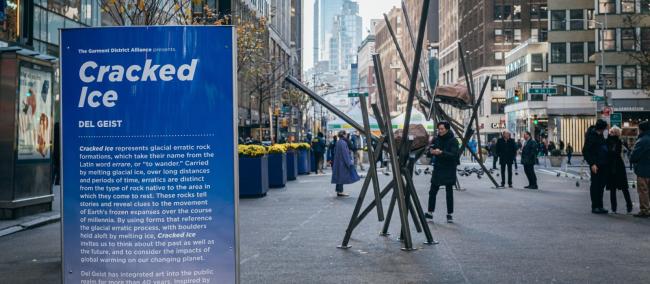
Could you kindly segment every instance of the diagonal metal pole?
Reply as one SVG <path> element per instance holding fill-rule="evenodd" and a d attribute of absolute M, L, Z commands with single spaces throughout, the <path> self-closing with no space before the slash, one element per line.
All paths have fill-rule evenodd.
<path fill-rule="evenodd" d="M 424 40 L 428 13 L 430 2 L 430 0 L 424 0 L 423 4 L 422 13 L 420 19 L 420 23 L 417 40 L 415 51 L 415 56 L 412 68 L 410 79 L 409 91 L 406 108 L 402 141 L 401 146 L 401 152 L 400 157 L 402 158 L 408 155 L 408 150 L 406 147 L 409 131 L 411 111 L 417 86 L 417 79 L 419 68 L 418 68 L 422 53 L 422 48 Z"/>
<path fill-rule="evenodd" d="M 406 24 L 409 41 L 411 44 L 411 46 L 414 50 L 416 46 L 415 39 L 413 38 L 413 34 L 412 27 L 410 19 L 406 5 L 404 1 L 401 1 L 402 9 L 404 17 L 405 24 Z M 421 66 L 422 62 L 420 62 L 418 67 L 420 70 L 421 76 L 419 77 L 425 86 L 425 88 L 429 93 L 432 89 L 429 83 L 426 79 L 423 71 Z"/>
<path fill-rule="evenodd" d="M 393 213 L 393 212 L 397 198 L 396 191 L 393 191 L 393 192 L 390 203 L 388 208 L 388 212 L 381 232 L 380 231 L 380 235 L 385 236 L 391 235 L 388 231 Z"/>
<path fill-rule="evenodd" d="M 478 104 L 482 99 L 476 100 L 476 96 L 475 89 L 473 84 L 474 80 L 473 75 L 473 70 L 468 70 L 465 59 L 465 54 L 462 47 L 462 44 L 459 40 L 458 44 L 458 48 L 465 77 L 468 89 L 473 106 L 474 105 Z M 481 143 L 480 130 L 478 119 L 476 119 L 474 125 L 475 123 L 477 142 L 477 151 L 480 158 L 482 159 Z M 468 126 L 472 125 L 471 121 Z"/>
<path fill-rule="evenodd" d="M 397 200 L 402 228 L 405 234 L 404 250 L 411 250 L 413 249 L 408 220 L 408 211 L 406 207 L 404 192 L 404 186 L 401 173 L 394 136 L 391 127 L 387 127 L 389 131 L 387 131 L 388 144 L 393 172 L 393 178 L 396 182 Z M 374 54 L 373 57 L 375 73 L 379 87 L 379 98 L 385 123 L 388 126 L 392 126 L 388 105 L 383 73 L 381 66 L 381 60 L 379 54 Z"/>
<path fill-rule="evenodd" d="M 377 176 L 376 161 L 373 148 L 371 145 L 370 141 L 372 141 L 372 135 L 370 127 L 368 110 L 365 96 L 362 93 L 359 97 L 360 105 L 361 105 L 363 121 L 368 148 L 368 155 L 370 162 L 368 174 L 371 178 L 377 206 L 378 221 L 384 221 L 384 214 L 380 196 L 379 182 Z M 381 144 L 378 144 L 379 148 L 379 151 L 381 151 Z"/>

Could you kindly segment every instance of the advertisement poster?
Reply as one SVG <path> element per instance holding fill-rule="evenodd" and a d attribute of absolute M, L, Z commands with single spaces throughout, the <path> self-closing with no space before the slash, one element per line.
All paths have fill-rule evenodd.
<path fill-rule="evenodd" d="M 63 283 L 238 283 L 237 192 L 236 112 L 234 28 L 226 26 L 158 26 L 67 29 L 61 30 L 62 117 Z"/>
<path fill-rule="evenodd" d="M 38 159 L 50 159 L 51 133 L 53 123 L 52 116 L 52 73 L 24 66 L 20 66 L 18 114 L 19 120 L 17 148 L 19 160 Z"/>

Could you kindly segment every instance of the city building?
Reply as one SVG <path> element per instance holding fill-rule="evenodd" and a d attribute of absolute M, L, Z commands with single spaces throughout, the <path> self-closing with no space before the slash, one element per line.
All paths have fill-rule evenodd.
<path fill-rule="evenodd" d="M 541 128 L 543 124 L 546 132 L 546 124 L 548 120 L 548 112 L 550 103 L 548 99 L 551 95 L 545 94 L 529 93 L 529 89 L 534 88 L 542 88 L 547 87 L 540 82 L 548 81 L 548 43 L 544 42 L 537 42 L 530 40 L 520 45 L 509 52 L 505 54 L 506 77 L 505 86 L 507 96 L 505 109 L 506 123 L 506 128 L 517 137 L 523 137 L 523 132 L 530 131 L 534 138 L 537 139 L 543 134 Z"/>
<path fill-rule="evenodd" d="M 388 102 L 389 110 L 392 116 L 399 115 L 405 111 L 407 92 L 396 84 L 396 81 L 402 83 L 408 80 L 398 53 L 385 21 L 377 24 L 377 31 L 375 45 L 375 50 L 380 56 Z M 405 29 L 402 10 L 401 8 L 393 7 L 387 14 L 391 26 L 400 45 L 403 46 L 402 41 L 404 37 Z M 376 101 L 375 98 L 370 100 Z"/>
<path fill-rule="evenodd" d="M 353 2 L 349 0 L 344 0 L 340 9 L 340 13 L 335 16 L 332 29 L 332 35 L 329 39 L 329 57 L 330 71 L 334 72 L 338 72 L 340 78 L 345 80 L 339 82 L 340 87 L 345 88 L 351 88 L 350 80 L 345 78 L 350 78 L 350 74 L 351 64 L 356 63 L 357 52 L 362 36 L 362 20 L 359 14 L 359 6 L 357 2 Z"/>
<path fill-rule="evenodd" d="M 650 56 L 648 56 L 650 49 L 650 2 L 636 0 L 598 0 L 595 9 L 595 21 L 591 27 L 595 29 L 595 35 L 597 44 L 594 59 L 596 73 L 604 86 L 600 87 L 594 92 L 601 97 L 606 87 L 607 93 L 607 105 L 613 108 L 613 113 L 619 113 L 622 117 L 623 136 L 629 140 L 634 140 L 638 133 L 637 126 L 639 122 L 650 119 Z M 601 111 L 605 106 L 605 102 L 599 102 L 597 110 Z M 619 121 L 612 121 L 613 125 Z"/>
<path fill-rule="evenodd" d="M 358 66 L 359 88 L 360 92 L 369 92 L 370 103 L 374 103 L 373 99 L 377 98 L 376 97 L 376 88 L 374 68 L 374 64 L 371 55 L 375 53 L 375 35 L 371 33 L 363 40 L 358 50 L 357 57 Z"/>
<path fill-rule="evenodd" d="M 333 35 L 332 29 L 334 25 L 335 16 L 339 14 L 343 1 L 344 0 L 315 0 L 314 5 L 314 20 L 313 43 L 314 47 L 313 54 L 314 66 L 320 61 L 324 61 L 329 60 L 329 46 L 328 41 Z"/>
<path fill-rule="evenodd" d="M 506 128 L 504 112 L 506 98 L 505 89 L 506 74 L 504 57 L 507 52 L 528 40 L 543 42 L 547 40 L 547 0 L 541 0 L 521 1 L 517 0 L 487 1 L 458 0 L 458 39 L 462 44 L 466 65 L 473 75 L 473 88 L 478 95 L 484 81 L 489 78 L 489 83 L 479 108 L 479 124 L 483 141 L 496 137 Z M 464 83 L 466 79 L 459 61 L 459 67 L 456 74 L 451 75 L 447 78 L 451 83 L 458 82 Z M 469 123 L 469 116 L 464 116 L 463 123 Z"/>

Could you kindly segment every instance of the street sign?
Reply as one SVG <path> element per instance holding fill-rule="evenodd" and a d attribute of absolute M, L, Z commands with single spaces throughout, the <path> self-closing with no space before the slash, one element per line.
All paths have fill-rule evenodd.
<path fill-rule="evenodd" d="M 348 98 L 360 97 L 358 96 L 363 95 L 364 97 L 368 97 L 369 94 L 367 93 L 348 93 Z"/>
<path fill-rule="evenodd" d="M 614 112 L 616 113 L 611 113 L 610 118 L 610 124 L 611 126 L 615 126 L 622 127 L 622 113 L 618 113 Z"/>
<path fill-rule="evenodd" d="M 592 96 L 591 99 L 591 101 L 595 101 L 596 102 L 600 101 L 604 101 L 604 97 L 602 96 Z"/>
<path fill-rule="evenodd" d="M 557 88 L 529 88 L 528 91 L 529 94 L 557 94 Z"/>
<path fill-rule="evenodd" d="M 233 26 L 149 26 L 64 29 L 60 31 L 61 85 L 62 189 L 63 283 L 236 283 L 238 279 L 237 205 L 238 195 L 238 178 L 236 140 L 237 96 L 235 90 L 236 74 L 236 35 Z"/>

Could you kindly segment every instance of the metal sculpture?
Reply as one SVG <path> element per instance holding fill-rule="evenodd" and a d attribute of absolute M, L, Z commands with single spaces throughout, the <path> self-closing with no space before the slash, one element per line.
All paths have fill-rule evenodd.
<path fill-rule="evenodd" d="M 471 125 L 476 125 L 478 107 L 490 79 L 487 77 L 477 99 L 468 81 L 467 91 L 471 99 L 459 100 L 432 93 L 429 85 L 425 83 L 426 98 L 417 93 L 418 80 L 427 81 L 421 73 L 421 59 L 430 0 L 424 1 L 420 18 L 417 37 L 413 37 L 406 13 L 404 18 L 407 20 L 408 32 L 415 51 L 415 57 L 410 69 L 392 29 L 389 19 L 385 17 L 387 26 L 409 80 L 409 86 L 397 84 L 408 91 L 405 120 L 400 141 L 396 141 L 392 128 L 392 124 L 388 104 L 388 97 L 379 53 L 372 55 L 378 91 L 377 98 L 378 104 L 374 103 L 370 105 L 380 129 L 380 136 L 374 136 L 370 131 L 367 99 L 363 95 L 359 96 L 363 119 L 363 126 L 359 124 L 311 90 L 294 77 L 287 77 L 286 81 L 309 96 L 324 107 L 345 121 L 365 136 L 366 141 L 376 141 L 374 149 L 368 142 L 369 170 L 364 182 L 341 244 L 338 248 L 350 248 L 349 242 L 354 229 L 376 208 L 378 221 L 383 221 L 384 225 L 380 234 L 386 237 L 394 211 L 397 207 L 400 223 L 400 239 L 403 243 L 403 250 L 415 250 L 411 234 L 409 217 L 413 223 L 417 232 L 424 232 L 426 239 L 425 244 L 436 244 L 426 220 L 413 179 L 416 162 L 425 152 L 426 148 L 419 144 L 413 145 L 413 137 L 409 135 L 410 127 L 410 115 L 416 99 L 419 107 L 423 109 L 426 117 L 437 121 L 446 120 L 450 122 L 457 137 L 462 137 L 462 147 L 469 149 L 468 142 L 474 131 Z M 377 174 L 376 161 L 381 151 L 385 151 L 389 156 L 391 169 L 393 173 L 391 181 L 381 189 Z M 472 115 L 467 127 L 447 115 L 440 104 L 447 104 L 462 109 L 472 109 Z M 470 149 L 470 153 L 478 160 L 484 174 L 488 176 L 497 187 L 496 182 L 481 160 Z M 374 199 L 362 210 L 367 193 L 371 183 L 373 187 Z M 392 193 L 387 213 L 384 214 L 382 200 L 388 193 Z M 467 68 L 463 68 L 467 78 L 471 78 L 471 74 L 467 74 Z M 464 54 L 461 53 L 461 61 L 464 67 Z"/>

